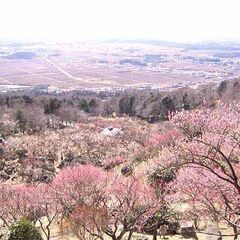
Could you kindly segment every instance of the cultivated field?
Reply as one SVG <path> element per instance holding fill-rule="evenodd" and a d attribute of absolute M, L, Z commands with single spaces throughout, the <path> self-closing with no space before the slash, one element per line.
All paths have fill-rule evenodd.
<path fill-rule="evenodd" d="M 140 88 L 150 88 L 169 89 L 187 86 L 196 87 L 200 84 L 211 82 L 219 82 L 223 80 L 235 77 L 240 74 L 240 58 L 226 55 L 222 56 L 223 52 L 218 50 L 189 50 L 182 48 L 157 46 L 146 44 L 118 43 L 58 44 L 45 44 L 43 43 L 39 46 L 35 44 L 18 47 L 8 46 L 0 46 L 0 89 L 7 89 L 12 88 L 12 85 L 19 87 L 30 87 L 38 85 L 48 85 L 50 90 L 100 89 L 123 88 L 135 87 Z M 21 52 L 16 56 L 13 54 Z M 28 54 L 27 57 L 23 54 Z"/>

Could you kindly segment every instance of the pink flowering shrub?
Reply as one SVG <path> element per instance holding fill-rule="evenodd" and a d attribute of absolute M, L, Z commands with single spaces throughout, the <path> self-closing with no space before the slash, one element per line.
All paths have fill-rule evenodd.
<path fill-rule="evenodd" d="M 125 159 L 123 157 L 119 156 L 116 157 L 107 159 L 104 161 L 104 168 L 109 170 L 110 169 L 111 169 L 122 164 L 123 162 L 124 164 Z"/>
<path fill-rule="evenodd" d="M 175 140 L 179 138 L 180 134 L 177 129 L 173 128 L 173 129 L 168 130 L 164 132 L 161 134 L 155 133 L 150 136 L 148 142 L 149 146 L 157 147 L 161 147 L 166 146 L 171 143 L 175 141 Z"/>

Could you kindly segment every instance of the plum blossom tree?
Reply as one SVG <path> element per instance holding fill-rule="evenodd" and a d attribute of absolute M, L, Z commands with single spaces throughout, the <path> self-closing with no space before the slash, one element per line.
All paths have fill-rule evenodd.
<path fill-rule="evenodd" d="M 134 229 L 141 229 L 152 214 L 157 211 L 161 203 L 161 199 L 156 197 L 155 190 L 140 177 L 123 177 L 113 173 L 105 172 L 102 169 L 88 165 L 82 165 L 63 169 L 54 180 L 52 186 L 56 199 L 62 207 L 63 216 L 70 220 L 74 231 L 79 239 L 85 239 L 90 236 L 99 239 L 103 240 L 106 234 L 114 240 L 121 240 L 129 231 L 129 240 Z"/>
<path fill-rule="evenodd" d="M 72 223 L 73 229 L 75 233 L 80 239 L 85 238 L 91 236 L 99 239 L 103 239 L 103 236 L 105 224 L 105 218 L 107 218 L 107 214 L 101 214 L 105 211 L 103 206 L 102 201 L 105 196 L 106 191 L 105 191 L 107 184 L 108 186 L 107 175 L 101 169 L 93 166 L 87 165 L 79 165 L 81 166 L 68 167 L 62 170 L 59 174 L 53 181 L 51 186 L 54 192 L 55 198 L 62 208 L 62 218 L 67 218 Z"/>
<path fill-rule="evenodd" d="M 47 240 L 49 240 L 51 236 L 51 227 L 56 219 L 61 215 L 62 209 L 60 204 L 56 201 L 54 193 L 51 186 L 47 184 L 41 184 L 37 186 L 36 186 L 34 190 L 33 194 L 31 197 L 31 207 L 33 210 L 33 214 L 35 220 L 36 218 L 37 222 L 39 222 L 41 229 Z"/>
<path fill-rule="evenodd" d="M 173 121 L 184 133 L 184 139 L 181 139 L 178 144 L 177 154 L 181 164 L 190 163 L 204 168 L 211 172 L 219 178 L 233 185 L 240 194 L 239 169 L 240 139 L 240 105 L 232 106 L 228 106 L 222 105 L 213 111 L 209 109 L 204 109 L 189 113 L 183 112 L 174 117 Z"/>
<path fill-rule="evenodd" d="M 149 161 L 146 171 L 146 174 L 152 187 L 154 188 L 157 196 L 162 199 L 162 203 L 159 207 L 158 211 L 153 215 L 149 219 L 146 223 L 146 229 L 151 231 L 153 234 L 153 239 L 157 239 L 157 230 L 161 228 L 168 229 L 172 232 L 176 232 L 177 229 L 170 226 L 175 224 L 179 217 L 178 212 L 172 204 L 173 181 L 175 183 L 177 169 L 175 165 L 176 160 L 176 156 L 173 152 L 169 151 L 168 147 L 164 147 L 157 157 L 154 158 Z M 168 143 L 171 145 L 174 143 L 170 142 Z M 176 140 L 174 138 L 172 141 Z"/>
<path fill-rule="evenodd" d="M 137 229 L 142 230 L 145 225 L 146 221 L 159 209 L 162 203 L 162 199 L 157 198 L 154 189 L 147 184 L 142 177 L 136 177 L 132 176 L 127 178 L 123 177 L 118 177 L 113 181 L 108 193 L 109 198 L 105 205 L 107 207 L 109 215 L 109 222 L 108 227 L 105 233 L 114 240 L 119 240 L 123 238 L 127 232 L 129 234 L 128 238 L 130 239 L 133 231 Z"/>
<path fill-rule="evenodd" d="M 27 218 L 32 220 L 35 221 L 34 216 L 34 210 L 31 205 L 32 201 L 32 195 L 34 191 L 34 187 L 29 187 L 22 185 L 12 186 L 9 184 L 1 184 L 0 189 L 0 200 L 1 204 L 0 217 L 7 226 L 11 225 L 13 223 L 22 218 Z"/>
<path fill-rule="evenodd" d="M 42 231 L 46 237 L 46 239 L 50 239 L 51 230 L 50 226 L 56 218 L 61 212 L 61 207 L 57 203 L 54 198 L 52 194 L 52 190 L 49 185 L 43 184 L 36 186 L 27 186 L 22 184 L 13 186 L 9 184 L 2 184 L 0 187 L 0 202 L 1 206 L 0 215 L 1 220 L 8 226 L 14 223 L 23 218 L 28 219 L 34 223 L 39 222 L 41 227 Z"/>
<path fill-rule="evenodd" d="M 167 146 L 172 143 L 177 139 L 180 137 L 180 132 L 175 128 L 172 128 L 168 129 L 162 133 L 155 133 L 151 135 L 150 136 L 148 142 L 149 145 L 151 146 L 158 147 L 162 147 L 162 148 Z"/>
<path fill-rule="evenodd" d="M 99 204 L 95 204 L 94 206 L 81 205 L 73 209 L 73 211 L 69 214 L 68 219 L 69 224 L 70 222 L 70 229 L 75 235 L 78 239 L 104 239 L 104 232 L 107 227 L 108 218 L 108 214 L 106 208 L 105 208 Z"/>
<path fill-rule="evenodd" d="M 240 199 L 236 189 L 230 184 L 222 180 L 212 173 L 204 169 L 194 166 L 189 166 L 181 169 L 178 173 L 176 180 L 172 186 L 173 189 L 177 191 L 175 196 L 178 201 L 188 203 L 191 208 L 195 210 L 194 215 L 206 216 L 205 219 L 210 218 L 212 221 L 217 222 L 223 220 L 232 227 L 234 234 L 234 239 L 237 239 L 238 232 L 239 216 L 239 203 Z"/>
<path fill-rule="evenodd" d="M 89 165 L 77 165 L 72 167 L 68 167 L 62 170 L 55 178 L 51 186 L 54 192 L 55 196 L 58 200 L 65 208 L 67 211 L 71 211 L 75 206 L 82 204 L 90 204 L 95 201 L 98 196 L 105 187 L 107 183 L 106 180 L 106 175 L 102 169 Z"/>
<path fill-rule="evenodd" d="M 184 111 L 173 117 L 172 121 L 175 126 L 182 131 L 183 137 L 177 141 L 176 146 L 170 150 L 176 155 L 174 165 L 181 169 L 178 174 L 177 181 L 178 190 L 183 190 L 185 196 L 189 197 L 190 203 L 194 203 L 198 202 L 199 206 L 204 206 L 204 211 L 211 213 L 211 215 L 226 221 L 229 225 L 233 227 L 235 240 L 240 226 L 239 221 L 240 177 L 240 105 L 235 103 L 231 105 L 226 105 L 220 104 L 214 109 L 210 109 L 205 106 L 202 108 L 192 112 Z"/>

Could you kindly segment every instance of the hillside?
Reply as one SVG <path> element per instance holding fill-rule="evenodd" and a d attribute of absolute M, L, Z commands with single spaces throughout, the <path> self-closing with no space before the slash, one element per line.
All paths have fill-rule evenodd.
<path fill-rule="evenodd" d="M 61 239 L 90 239 L 95 236 L 99 239 L 125 239 L 129 236 L 135 238 L 152 235 L 155 239 L 160 233 L 173 236 L 169 239 L 179 239 L 180 235 L 186 238 L 203 239 L 210 234 L 223 235 L 225 239 L 237 239 L 239 229 L 237 225 L 239 220 L 238 210 L 239 202 L 239 172 L 240 110 L 238 102 L 226 103 L 217 102 L 213 105 L 204 101 L 195 109 L 190 111 L 185 109 L 178 113 L 169 113 L 168 121 L 151 123 L 129 116 L 95 117 L 86 116 L 70 122 L 67 120 L 61 121 L 52 114 L 48 116 L 46 127 L 29 131 L 30 124 L 24 127 L 25 117 L 18 109 L 15 120 L 11 118 L 11 112 L 4 112 L 4 121 L 15 128 L 6 139 L 1 138 L 0 157 L 1 182 L 0 187 L 0 217 L 3 222 L 2 231 L 24 217 L 32 220 L 40 230 L 44 239 L 52 239 L 56 235 Z"/>
<path fill-rule="evenodd" d="M 10 181 L 19 182 L 25 181 L 31 183 L 34 181 L 41 182 L 50 181 L 55 174 L 62 168 L 74 164 L 92 164 L 109 169 L 113 168 L 115 164 L 114 161 L 118 162 L 131 167 L 141 161 L 152 153 L 147 151 L 148 147 L 146 144 L 157 131 L 160 131 L 161 126 L 151 124 L 127 117 L 119 118 L 99 118 L 90 118 L 85 122 L 73 124 L 61 130 L 50 129 L 34 135 L 20 134 L 8 138 L 6 144 L 2 147 L 1 156 L 3 160 L 1 166 L 1 179 Z M 122 130 L 116 136 L 106 135 L 102 130 L 111 127 Z"/>

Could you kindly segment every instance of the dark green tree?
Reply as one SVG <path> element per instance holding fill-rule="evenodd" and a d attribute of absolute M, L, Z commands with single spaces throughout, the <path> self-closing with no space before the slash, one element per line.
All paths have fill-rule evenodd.
<path fill-rule="evenodd" d="M 9 240 L 42 240 L 41 234 L 40 233 L 36 228 L 29 220 L 25 219 L 21 219 L 17 224 L 11 226 L 10 229 L 10 233 L 8 239 Z"/>
<path fill-rule="evenodd" d="M 119 101 L 119 113 L 122 114 L 124 113 L 129 115 L 131 116 L 135 114 L 134 105 L 135 101 L 135 97 L 133 96 L 128 96 L 126 97 L 122 97 Z"/>
<path fill-rule="evenodd" d="M 20 132 L 23 132 L 24 133 L 26 129 L 27 121 L 26 117 L 25 116 L 24 111 L 22 109 L 18 109 L 16 113 L 16 119 Z"/>
<path fill-rule="evenodd" d="M 219 86 L 217 90 L 217 91 L 219 95 L 220 96 L 221 96 L 226 92 L 227 88 L 227 81 L 222 81 Z"/>
<path fill-rule="evenodd" d="M 79 103 L 79 108 L 84 111 L 87 112 L 89 112 L 90 111 L 89 106 L 86 100 L 85 99 L 81 99 Z"/>
<path fill-rule="evenodd" d="M 45 103 L 44 106 L 44 113 L 47 114 L 52 114 L 56 113 L 59 108 L 61 107 L 61 103 L 58 99 L 54 98 L 52 98 L 48 101 L 50 102 Z"/>

